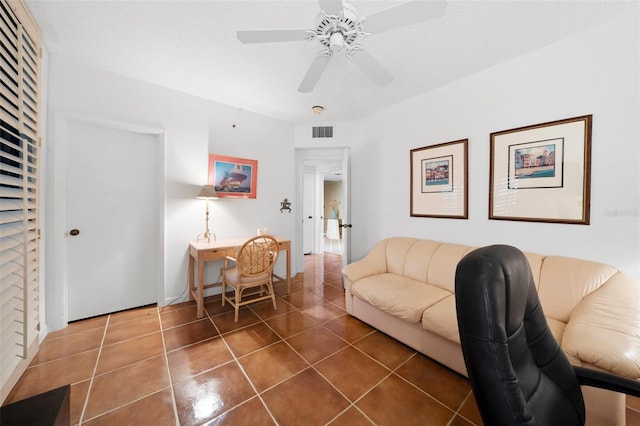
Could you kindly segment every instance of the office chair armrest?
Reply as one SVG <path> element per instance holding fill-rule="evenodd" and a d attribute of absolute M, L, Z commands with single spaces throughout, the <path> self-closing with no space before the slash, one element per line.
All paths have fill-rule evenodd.
<path fill-rule="evenodd" d="M 602 371 L 577 366 L 573 366 L 574 370 L 580 384 L 583 385 L 605 389 L 617 392 L 628 394 L 633 396 L 640 397 L 640 381 L 627 378 Z"/>

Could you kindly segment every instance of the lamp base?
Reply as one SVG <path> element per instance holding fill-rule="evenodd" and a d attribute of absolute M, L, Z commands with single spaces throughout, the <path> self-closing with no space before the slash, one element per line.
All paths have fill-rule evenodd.
<path fill-rule="evenodd" d="M 215 233 L 211 233 L 205 232 L 207 233 L 198 234 L 197 238 L 196 236 L 196 241 L 201 241 L 205 240 L 209 243 L 212 241 L 210 240 L 216 241 L 216 237 Z"/>

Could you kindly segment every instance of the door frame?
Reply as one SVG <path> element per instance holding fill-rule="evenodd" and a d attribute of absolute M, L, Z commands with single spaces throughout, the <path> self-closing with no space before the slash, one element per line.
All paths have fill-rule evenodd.
<path fill-rule="evenodd" d="M 328 159 L 341 161 L 343 165 L 343 194 L 345 194 L 346 201 L 342 211 L 344 223 L 349 223 L 350 217 L 350 196 L 349 191 L 350 179 L 350 148 L 345 146 L 325 148 L 295 148 L 296 199 L 302 203 L 303 198 L 304 178 L 305 169 L 304 164 L 305 160 Z M 294 257 L 295 261 L 295 270 L 300 271 L 304 270 L 304 251 L 302 242 L 304 237 L 304 229 L 303 225 L 304 215 L 304 209 L 300 208 L 296 210 L 296 226 L 295 230 L 296 240 L 301 242 L 298 246 Z M 350 239 L 349 232 L 343 232 L 343 255 L 342 253 L 343 264 L 350 262 Z M 322 221 L 317 220 L 316 228 L 316 246 L 322 242 Z M 318 201 L 319 194 L 315 193 L 316 206 L 315 211 L 318 212 L 322 211 L 322 201 Z M 322 185 L 322 178 L 319 184 Z M 319 179 L 316 175 L 316 181 Z"/>
<path fill-rule="evenodd" d="M 166 142 L 165 130 L 162 128 L 129 122 L 112 120 L 101 117 L 58 111 L 53 111 L 52 129 L 49 133 L 50 140 L 55 141 L 55 145 L 49 149 L 46 161 L 46 201 L 45 212 L 48 219 L 45 246 L 46 267 L 45 272 L 45 320 L 40 335 L 46 335 L 47 329 L 56 330 L 66 327 L 68 322 L 67 267 L 67 234 L 69 225 L 67 221 L 67 139 L 69 124 L 80 124 L 138 133 L 154 136 L 159 144 L 159 171 L 161 202 L 158 209 L 162 245 L 156 248 L 156 254 L 160 260 L 157 266 L 156 276 L 159 277 L 156 289 L 156 303 L 164 302 L 165 284 L 165 248 L 166 244 L 164 230 L 165 222 L 166 164 L 165 160 Z"/>

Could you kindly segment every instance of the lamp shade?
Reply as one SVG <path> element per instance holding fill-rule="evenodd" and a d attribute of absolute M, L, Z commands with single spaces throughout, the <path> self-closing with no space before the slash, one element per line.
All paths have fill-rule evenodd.
<path fill-rule="evenodd" d="M 216 199 L 218 198 L 217 194 L 213 185 L 203 185 L 198 195 L 197 196 L 198 199 Z"/>

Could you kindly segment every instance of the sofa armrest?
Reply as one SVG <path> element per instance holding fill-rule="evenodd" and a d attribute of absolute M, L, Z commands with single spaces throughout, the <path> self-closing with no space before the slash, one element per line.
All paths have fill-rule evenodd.
<path fill-rule="evenodd" d="M 573 363 L 587 363 L 617 375 L 633 379 L 640 379 L 640 284 L 619 271 L 597 290 L 582 299 L 572 312 L 561 343 L 562 348 Z"/>
<path fill-rule="evenodd" d="M 373 275 L 387 272 L 387 267 L 385 250 L 386 242 L 383 240 L 375 245 L 367 255 L 360 260 L 351 263 L 347 265 L 342 269 L 342 273 L 346 279 L 352 283 L 365 277 Z"/>

